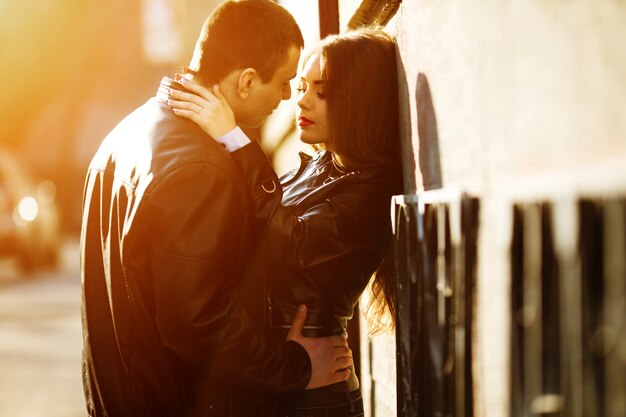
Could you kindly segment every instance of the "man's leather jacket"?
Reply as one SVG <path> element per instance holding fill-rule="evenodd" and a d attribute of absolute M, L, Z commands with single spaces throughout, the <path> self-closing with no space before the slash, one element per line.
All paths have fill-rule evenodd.
<path fill-rule="evenodd" d="M 89 416 L 123 417 L 209 415 L 229 415 L 235 412 L 231 403 L 232 389 L 250 383 L 272 390 L 304 389 L 310 377 L 310 362 L 305 350 L 296 343 L 272 339 L 251 323 L 234 292 L 263 223 L 253 217 L 254 195 L 268 193 L 261 185 L 274 175 L 271 169 L 245 184 L 238 168 L 228 153 L 194 124 L 174 115 L 165 102 L 167 85 L 162 85 L 158 94 L 120 123 L 105 139 L 89 167 L 84 193 L 81 239 L 82 311 L 84 343 L 83 360 L 83 378 Z"/>

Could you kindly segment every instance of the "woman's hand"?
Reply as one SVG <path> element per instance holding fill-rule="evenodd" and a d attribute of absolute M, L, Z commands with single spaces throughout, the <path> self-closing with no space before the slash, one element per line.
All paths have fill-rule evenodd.
<path fill-rule="evenodd" d="M 235 117 L 231 108 L 219 88 L 217 84 L 213 87 L 213 92 L 201 85 L 196 81 L 183 77 L 178 81 L 190 92 L 186 92 L 174 89 L 170 89 L 168 104 L 172 109 L 176 115 L 186 118 L 196 123 L 208 134 L 215 139 L 222 137 L 236 127 Z"/>

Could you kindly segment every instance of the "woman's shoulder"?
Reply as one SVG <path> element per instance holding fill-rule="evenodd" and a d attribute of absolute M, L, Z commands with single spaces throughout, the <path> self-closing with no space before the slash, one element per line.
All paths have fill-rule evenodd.
<path fill-rule="evenodd" d="M 402 181 L 402 173 L 392 167 L 371 166 L 369 167 L 363 167 L 359 169 L 345 172 L 346 182 L 349 178 L 350 183 L 357 183 L 361 184 L 365 187 L 375 189 L 387 188 L 395 191 L 400 188 Z"/>
<path fill-rule="evenodd" d="M 279 177 L 280 184 L 286 185 L 300 176 L 311 164 L 316 162 L 320 159 L 322 151 L 317 152 L 313 154 L 308 153 L 303 151 L 298 152 L 299 161 L 298 166 L 291 169 Z"/>

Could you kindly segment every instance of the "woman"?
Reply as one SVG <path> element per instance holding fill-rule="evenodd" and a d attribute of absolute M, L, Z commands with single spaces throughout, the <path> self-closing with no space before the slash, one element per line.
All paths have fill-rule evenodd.
<path fill-rule="evenodd" d="M 263 184 L 265 196 L 256 208 L 257 217 L 268 221 L 257 256 L 250 269 L 253 282 L 265 282 L 262 295 L 255 290 L 248 291 L 262 306 L 265 324 L 280 338 L 284 339 L 299 304 L 308 306 L 307 337 L 346 334 L 347 321 L 353 314 L 353 308 L 372 275 L 381 265 L 388 251 L 391 236 L 389 208 L 391 196 L 402 191 L 396 74 L 395 43 L 389 35 L 374 29 L 360 29 L 324 39 L 306 58 L 298 86 L 298 124 L 301 141 L 316 146 L 318 152 L 312 157 L 301 154 L 301 167 L 273 182 Z M 281 395 L 276 399 L 278 416 L 363 416 L 363 405 L 357 379 L 353 372 L 347 381 L 326 387 Z M 180 81 L 193 94 L 172 90 L 170 105 L 176 113 L 197 123 L 211 136 L 218 137 L 235 127 L 234 117 L 221 93 L 215 88 L 216 96 L 197 84 L 184 78 Z M 252 181 L 259 164 L 268 164 L 267 160 L 245 156 L 261 150 L 254 141 L 231 153 L 240 167 L 244 181 Z M 392 307 L 394 291 L 392 274 L 377 273 L 373 285 L 377 298 Z M 279 193 L 272 192 L 277 183 Z M 200 106 L 202 111 L 191 111 Z"/>

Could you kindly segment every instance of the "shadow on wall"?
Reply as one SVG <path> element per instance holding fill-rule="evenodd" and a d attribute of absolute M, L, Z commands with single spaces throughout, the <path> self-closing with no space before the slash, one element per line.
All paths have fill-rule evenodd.
<path fill-rule="evenodd" d="M 409 90 L 404 65 L 401 58 L 400 51 L 396 49 L 396 57 L 398 84 L 400 123 L 401 147 L 404 178 L 404 194 L 412 194 L 417 191 L 416 182 L 416 176 L 417 168 L 414 156 L 413 142 L 411 137 L 412 133 L 410 110 Z"/>
<path fill-rule="evenodd" d="M 401 132 L 405 194 L 413 194 L 417 192 L 416 177 L 415 173 L 420 170 L 422 178 L 422 183 L 424 190 L 438 189 L 443 187 L 438 133 L 436 117 L 429 85 L 426 75 L 422 73 L 418 73 L 415 89 L 417 130 L 419 149 L 419 168 L 416 164 L 415 151 L 413 147 L 409 92 L 405 69 L 399 57 L 398 59 L 398 80 L 400 107 L 400 132 Z"/>
<path fill-rule="evenodd" d="M 417 79 L 415 91 L 418 129 L 419 151 L 419 161 L 423 184 L 425 190 L 439 189 L 443 187 L 439 146 L 439 141 L 436 118 L 429 85 L 425 74 L 419 73 Z"/>

